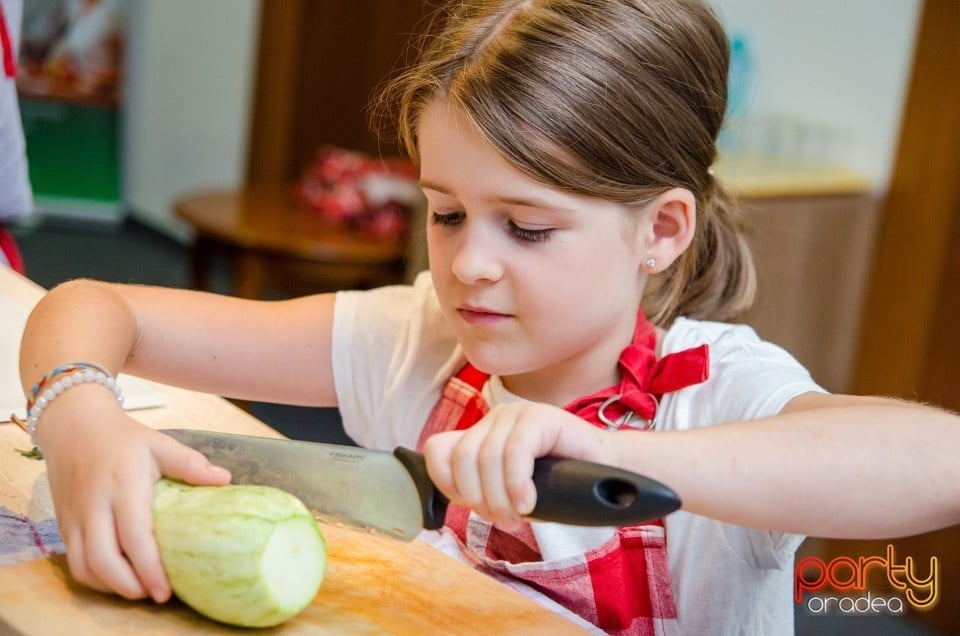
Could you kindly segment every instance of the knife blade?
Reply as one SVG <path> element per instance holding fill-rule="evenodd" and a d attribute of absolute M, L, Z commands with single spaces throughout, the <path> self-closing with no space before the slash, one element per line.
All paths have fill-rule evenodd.
<path fill-rule="evenodd" d="M 294 494 L 323 521 L 344 522 L 358 527 L 374 529 L 404 540 L 411 540 L 423 529 L 439 529 L 444 522 L 448 500 L 429 479 L 423 455 L 401 447 L 392 453 L 340 445 L 223 433 L 190 429 L 167 429 L 162 432 L 205 455 L 213 463 L 230 470 L 233 483 L 269 485 Z M 537 503 L 530 517 L 537 520 L 588 526 L 618 526 L 635 525 L 664 516 L 680 507 L 681 501 L 673 490 L 658 481 L 618 468 L 580 460 L 547 457 L 536 459 L 533 477 L 537 492 Z"/>

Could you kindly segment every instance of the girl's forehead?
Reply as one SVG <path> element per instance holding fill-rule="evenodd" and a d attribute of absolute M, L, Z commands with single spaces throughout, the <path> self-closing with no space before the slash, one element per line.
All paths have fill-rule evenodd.
<path fill-rule="evenodd" d="M 563 211 L 571 211 L 594 206 L 621 208 L 618 204 L 567 192 L 535 180 L 512 165 L 476 129 L 470 121 L 455 108 L 444 102 L 434 102 L 424 109 L 419 124 L 418 138 L 420 162 L 420 182 L 428 196 L 442 196 L 462 201 L 494 201 L 515 205 Z"/>
<path fill-rule="evenodd" d="M 545 210 L 563 215 L 599 212 L 603 210 L 622 212 L 625 208 L 620 204 L 566 192 L 535 180 L 514 167 L 454 109 L 440 105 L 424 110 L 419 134 L 421 167 L 420 182 L 427 196 L 439 202 L 453 200 L 460 204 L 499 205 Z"/>
<path fill-rule="evenodd" d="M 424 109 L 419 120 L 418 145 L 422 181 L 450 188 L 456 183 L 468 183 L 472 181 L 483 183 L 493 180 L 524 181 L 536 184 L 515 168 L 476 130 L 475 126 L 455 108 L 445 102 L 433 102 Z"/>

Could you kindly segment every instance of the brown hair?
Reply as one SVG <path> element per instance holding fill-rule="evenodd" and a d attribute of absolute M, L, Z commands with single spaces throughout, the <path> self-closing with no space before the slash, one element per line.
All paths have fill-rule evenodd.
<path fill-rule="evenodd" d="M 653 322 L 666 325 L 679 315 L 727 321 L 750 306 L 755 288 L 755 271 L 736 208 L 709 170 L 716 156 L 715 142 L 725 113 L 729 48 L 725 33 L 711 10 L 698 0 L 466 0 L 448 3 L 443 28 L 424 41 L 420 60 L 392 83 L 380 104 L 396 103 L 398 132 L 407 151 L 416 162 L 418 121 L 425 107 L 437 98 L 450 101 L 513 167 L 538 182 L 567 192 L 629 204 L 643 203 L 674 187 L 688 188 L 697 197 L 698 217 L 693 244 L 645 291 L 644 308 Z"/>

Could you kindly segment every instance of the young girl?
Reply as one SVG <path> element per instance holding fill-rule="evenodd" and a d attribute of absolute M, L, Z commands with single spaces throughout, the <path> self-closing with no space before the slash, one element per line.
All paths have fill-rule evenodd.
<path fill-rule="evenodd" d="M 443 30 L 398 84 L 400 132 L 417 164 L 430 209 L 427 233 L 430 269 L 411 285 L 271 302 L 248 301 L 194 292 L 78 281 L 57 287 L 35 308 L 24 335 L 21 369 L 25 388 L 59 365 L 75 360 L 240 399 L 339 406 L 349 435 L 367 447 L 417 446 L 425 450 L 432 478 L 455 502 L 443 531 L 423 537 L 580 622 L 614 633 L 783 633 L 792 631 L 792 556 L 805 534 L 840 537 L 891 537 L 946 526 L 960 521 L 958 417 L 894 400 L 827 395 L 792 357 L 744 327 L 712 321 L 733 318 L 751 302 L 754 272 L 732 208 L 710 169 L 725 107 L 727 38 L 711 12 L 696 0 L 489 0 L 457 3 Z M 151 484 L 162 475 L 197 484 L 225 484 L 230 476 L 190 450 L 129 418 L 106 388 L 88 381 L 63 391 L 45 406 L 36 426 L 72 574 L 85 584 L 133 598 L 167 599 L 170 593 L 151 533 Z M 672 485 L 684 501 L 684 510 L 638 528 L 581 528 L 526 521 L 536 499 L 530 478 L 534 458 L 547 454 L 620 465 Z"/>

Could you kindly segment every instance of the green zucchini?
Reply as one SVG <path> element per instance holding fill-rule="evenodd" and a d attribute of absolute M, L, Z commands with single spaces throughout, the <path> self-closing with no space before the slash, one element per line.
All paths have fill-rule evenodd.
<path fill-rule="evenodd" d="M 318 592 L 326 570 L 327 553 L 325 539 L 310 512 L 298 498 L 280 489 L 254 485 L 191 486 L 161 478 L 155 486 L 153 507 L 154 531 L 164 568 L 176 597 L 200 613 L 219 622 L 246 627 L 264 627 L 276 625 L 290 619 L 308 606 Z"/>

